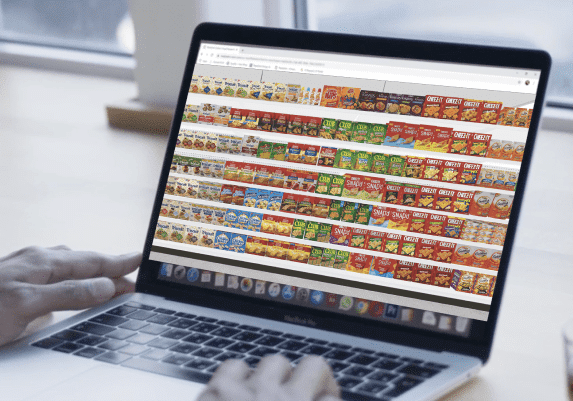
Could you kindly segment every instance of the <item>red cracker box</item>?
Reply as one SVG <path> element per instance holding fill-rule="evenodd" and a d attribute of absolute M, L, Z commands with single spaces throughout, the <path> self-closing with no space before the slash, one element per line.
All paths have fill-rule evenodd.
<path fill-rule="evenodd" d="M 383 178 L 371 177 L 364 177 L 362 189 L 359 194 L 359 198 L 362 199 L 375 202 L 381 202 L 383 198 L 385 185 L 385 181 Z"/>
<path fill-rule="evenodd" d="M 283 188 L 287 189 L 298 190 L 299 184 L 299 177 L 297 173 L 297 170 L 291 169 L 285 169 L 284 172 L 284 181 Z"/>
<path fill-rule="evenodd" d="M 315 203 L 316 203 L 316 198 L 312 196 L 300 195 L 299 195 L 297 207 L 296 212 L 298 214 L 304 215 L 308 215 L 308 216 L 312 215 L 312 211 Z"/>
<path fill-rule="evenodd" d="M 441 180 L 443 182 L 457 183 L 460 180 L 462 167 L 463 162 L 457 161 L 452 161 L 446 160 L 444 163 Z"/>
<path fill-rule="evenodd" d="M 259 113 L 259 123 L 257 129 L 260 130 L 267 131 L 271 131 L 272 127 L 272 122 L 274 117 L 274 113 L 271 112 L 261 111 Z"/>
<path fill-rule="evenodd" d="M 308 172 L 303 172 L 298 174 L 300 183 L 299 188 L 300 191 L 315 193 L 318 177 L 318 173 Z"/>
<path fill-rule="evenodd" d="M 271 174 L 269 180 L 269 186 L 272 187 L 279 188 L 283 188 L 284 186 L 284 181 L 285 175 L 289 169 L 284 168 L 280 167 L 274 167 L 271 172 Z"/>
<path fill-rule="evenodd" d="M 435 214 L 431 214 L 426 227 L 426 234 L 439 236 L 443 236 L 443 233 L 447 216 Z"/>
<path fill-rule="evenodd" d="M 285 113 L 274 113 L 274 117 L 273 121 L 272 132 L 286 133 L 287 129 L 288 121 L 290 117 L 291 116 Z"/>
<path fill-rule="evenodd" d="M 277 220 L 278 225 L 276 227 L 276 234 L 279 235 L 290 237 L 291 236 L 292 228 L 294 222 L 294 218 L 286 217 L 278 217 Z"/>
<path fill-rule="evenodd" d="M 443 188 L 438 190 L 436 197 L 435 206 L 434 210 L 443 211 L 452 211 L 452 204 L 455 197 L 457 191 Z"/>
<path fill-rule="evenodd" d="M 370 226 L 381 227 L 387 228 L 389 223 L 390 217 L 391 212 L 396 209 L 392 208 L 383 206 L 376 206 L 372 208 L 369 224 Z"/>
<path fill-rule="evenodd" d="M 310 145 L 310 144 L 306 146 L 302 163 L 310 165 L 317 165 L 321 147 L 320 145 Z"/>
<path fill-rule="evenodd" d="M 387 232 L 383 243 L 382 252 L 396 254 L 398 254 L 401 238 L 402 240 L 402 235 L 398 234 L 388 233 Z"/>
<path fill-rule="evenodd" d="M 439 189 L 435 187 L 423 186 L 420 189 L 417 207 L 422 208 L 431 209 L 433 210 L 435 205 L 436 195 L 438 190 Z"/>
<path fill-rule="evenodd" d="M 473 252 L 471 259 L 471 266 L 481 268 L 487 268 L 490 264 L 490 258 L 494 251 L 495 250 L 483 247 L 476 247 Z"/>
<path fill-rule="evenodd" d="M 397 265 L 397 260 L 392 259 L 383 257 L 375 256 L 370 269 L 370 274 L 377 276 L 387 277 L 392 278 L 394 275 L 395 269 Z"/>
<path fill-rule="evenodd" d="M 299 197 L 300 196 L 296 194 L 292 194 L 286 193 L 283 196 L 282 202 L 280 210 L 282 212 L 292 213 L 296 213 Z"/>
<path fill-rule="evenodd" d="M 489 148 L 492 136 L 491 134 L 481 134 L 475 133 L 471 135 L 468 152 L 467 154 L 471 156 L 485 157 L 487 153 L 488 148 Z"/>
<path fill-rule="evenodd" d="M 410 124 L 406 123 L 403 130 L 400 135 L 399 141 L 399 145 L 402 147 L 413 149 L 417 139 L 418 125 L 414 124 Z"/>
<path fill-rule="evenodd" d="M 449 288 L 451 286 L 453 275 L 453 269 L 449 268 L 442 267 L 436 266 L 434 275 L 434 279 L 432 284 L 439 287 Z"/>
<path fill-rule="evenodd" d="M 498 119 L 500 112 L 502 108 L 502 102 L 484 101 L 482 106 L 482 110 L 481 115 L 478 121 L 482 123 L 491 124 L 497 124 Z"/>
<path fill-rule="evenodd" d="M 278 221 L 281 217 L 268 214 L 264 214 L 263 216 L 263 220 L 261 226 L 261 232 L 271 234 L 275 234 L 276 227 L 278 226 Z"/>
<path fill-rule="evenodd" d="M 425 165 L 423 179 L 438 181 L 441 179 L 441 174 L 444 162 L 444 159 L 439 159 L 425 158 Z"/>
<path fill-rule="evenodd" d="M 351 233 L 352 228 L 345 226 L 337 225 L 333 225 L 331 230 L 331 234 L 330 238 L 329 243 L 337 245 L 348 246 L 350 241 Z"/>
<path fill-rule="evenodd" d="M 461 106 L 461 111 L 458 118 L 460 121 L 479 122 L 482 113 L 483 101 L 476 100 L 470 99 L 464 99 Z"/>
<path fill-rule="evenodd" d="M 402 198 L 399 202 L 402 206 L 414 207 L 418 204 L 420 193 L 421 186 L 407 184 L 402 187 Z"/>
<path fill-rule="evenodd" d="M 444 119 L 453 120 L 458 120 L 460 114 L 460 110 L 462 106 L 463 98 L 451 97 L 446 97 L 444 101 L 442 109 L 440 114 L 440 118 Z"/>
<path fill-rule="evenodd" d="M 375 251 L 382 251 L 382 247 L 385 236 L 385 232 L 371 231 L 370 232 L 368 236 L 366 245 L 365 249 Z"/>
<path fill-rule="evenodd" d="M 231 161 L 227 161 L 224 172 L 223 179 L 231 181 L 239 181 L 239 173 L 242 169 L 244 163 L 240 162 Z"/>
<path fill-rule="evenodd" d="M 382 199 L 386 203 L 395 204 L 399 204 L 403 198 L 403 186 L 399 183 L 390 182 L 386 182 L 384 198 Z"/>
<path fill-rule="evenodd" d="M 391 211 L 389 219 L 388 227 L 386 228 L 403 231 L 408 231 L 410 223 L 411 217 L 411 211 L 400 209 L 396 209 Z"/>
<path fill-rule="evenodd" d="M 261 256 L 265 256 L 266 251 L 268 244 L 268 240 L 264 238 L 259 237 L 255 237 L 249 236 L 247 239 L 247 243 L 245 253 L 257 255 Z"/>
<path fill-rule="evenodd" d="M 435 271 L 435 266 L 420 263 L 417 265 L 413 281 L 418 283 L 431 285 L 434 280 Z"/>
<path fill-rule="evenodd" d="M 482 165 L 474 163 L 463 163 L 461 170 L 461 174 L 459 182 L 460 184 L 471 185 L 476 185 L 479 176 L 481 171 Z"/>
<path fill-rule="evenodd" d="M 360 253 L 351 253 L 349 261 L 347 265 L 346 270 L 364 274 L 369 274 L 370 267 L 372 263 L 373 256 Z"/>
<path fill-rule="evenodd" d="M 452 133 L 453 129 L 445 127 L 436 127 L 432 140 L 430 150 L 434 152 L 445 153 L 449 153 L 452 137 Z"/>
<path fill-rule="evenodd" d="M 436 262 L 451 263 L 453 254 L 456 246 L 456 244 L 454 243 L 443 241 L 438 241 L 436 248 Z"/>
<path fill-rule="evenodd" d="M 427 95 L 423 107 L 422 116 L 425 117 L 439 118 L 440 116 L 445 97 L 432 95 Z"/>
<path fill-rule="evenodd" d="M 302 163 L 306 146 L 305 144 L 301 144 L 292 142 L 288 142 L 285 161 L 289 162 L 298 163 Z"/>
<path fill-rule="evenodd" d="M 321 101 L 319 106 L 336 108 L 338 104 L 341 94 L 341 87 L 333 86 L 329 86 L 325 85 L 323 88 Z"/>
<path fill-rule="evenodd" d="M 351 234 L 350 247 L 364 249 L 366 246 L 370 230 L 359 228 L 352 228 Z"/>
<path fill-rule="evenodd" d="M 408 156 L 406 159 L 404 169 L 401 176 L 405 177 L 421 179 L 423 178 L 423 173 L 424 169 L 425 159 L 423 158 Z"/>
<path fill-rule="evenodd" d="M 453 203 L 451 211 L 455 213 L 464 214 L 468 214 L 470 205 L 474 195 L 474 191 L 457 191 L 457 193 Z"/>
<path fill-rule="evenodd" d="M 396 267 L 394 277 L 396 279 L 407 281 L 413 281 L 413 280 L 418 263 L 407 261 L 403 261 L 399 260 Z"/>
<path fill-rule="evenodd" d="M 399 255 L 406 256 L 415 257 L 419 244 L 421 238 L 413 236 L 403 235 L 399 247 Z"/>
<path fill-rule="evenodd" d="M 342 197 L 356 198 L 362 189 L 365 181 L 365 176 L 359 175 L 349 174 L 345 174 L 345 180 L 344 187 L 342 193 Z"/>
<path fill-rule="evenodd" d="M 416 257 L 424 259 L 434 260 L 436 256 L 436 248 L 438 240 L 424 238 L 420 238 L 420 241 L 416 253 Z"/>
<path fill-rule="evenodd" d="M 466 219 L 454 217 L 447 217 L 446 223 L 444 229 L 444 237 L 453 238 L 459 239 L 465 220 Z"/>
<path fill-rule="evenodd" d="M 449 153 L 466 155 L 468 152 L 472 133 L 467 132 L 457 131 L 453 131 L 452 136 L 451 144 Z"/>
<path fill-rule="evenodd" d="M 409 230 L 411 232 L 420 233 L 424 233 L 426 228 L 427 222 L 429 219 L 429 213 L 425 212 L 413 211 L 412 212 L 411 220 Z"/>
<path fill-rule="evenodd" d="M 437 128 L 436 126 L 426 125 L 419 125 L 418 128 L 416 141 L 413 149 L 428 151 L 432 151 L 431 150 L 432 139 Z"/>
<path fill-rule="evenodd" d="M 396 122 L 392 121 L 388 123 L 387 132 L 383 144 L 389 146 L 398 146 L 400 137 L 403 133 L 405 127 L 405 123 L 401 122 Z"/>
<path fill-rule="evenodd" d="M 242 128 L 243 124 L 243 111 L 240 109 L 236 108 L 232 108 L 230 112 L 230 118 L 228 124 L 229 127 L 236 128 Z M 245 113 L 245 117 L 246 119 L 246 115 Z"/>

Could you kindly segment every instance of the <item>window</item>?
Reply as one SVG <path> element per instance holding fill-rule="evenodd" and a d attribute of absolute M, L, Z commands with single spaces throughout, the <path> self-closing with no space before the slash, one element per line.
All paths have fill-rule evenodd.
<path fill-rule="evenodd" d="M 547 98 L 554 103 L 559 102 L 573 103 L 573 37 L 570 22 L 573 16 L 573 8 L 570 1 L 556 0 L 550 2 L 531 0 L 507 0 L 502 2 L 495 0 L 485 0 L 477 2 L 462 2 L 455 0 L 445 0 L 438 2 L 429 2 L 422 0 L 413 0 L 406 2 L 385 2 L 366 0 L 359 2 L 349 2 L 341 0 L 307 0 L 308 25 L 310 29 L 325 31 L 406 38 L 543 49 L 551 54 L 553 62 Z"/>

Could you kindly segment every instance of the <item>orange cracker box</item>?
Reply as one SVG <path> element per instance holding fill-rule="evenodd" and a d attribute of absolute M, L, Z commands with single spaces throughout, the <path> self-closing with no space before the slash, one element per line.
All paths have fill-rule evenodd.
<path fill-rule="evenodd" d="M 320 102 L 320 106 L 336 108 L 338 104 L 341 94 L 341 87 L 335 86 L 329 86 L 325 85 L 323 88 L 322 97 Z"/>
<path fill-rule="evenodd" d="M 456 244 L 451 242 L 443 241 L 438 241 L 436 249 L 436 262 L 451 263 L 453 254 L 456 246 Z"/>
<path fill-rule="evenodd" d="M 440 118 L 443 119 L 454 120 L 458 120 L 460 114 L 460 110 L 462 106 L 462 103 L 464 99 L 455 97 L 446 97 L 444 100 L 443 106 L 440 114 Z"/>
<path fill-rule="evenodd" d="M 434 209 L 435 202 L 438 189 L 439 188 L 427 186 L 422 186 L 420 189 L 418 199 L 417 207 L 422 208 L 430 209 Z"/>
<path fill-rule="evenodd" d="M 434 279 L 435 270 L 435 266 L 421 263 L 417 265 L 415 272 L 414 279 L 413 281 L 418 283 L 431 285 L 433 283 Z"/>
<path fill-rule="evenodd" d="M 351 253 L 349 262 L 347 266 L 346 270 L 358 273 L 369 274 L 370 268 L 372 262 L 373 256 L 360 253 Z"/>
<path fill-rule="evenodd" d="M 495 194 L 493 193 L 478 191 L 476 191 L 470 205 L 469 214 L 475 216 L 488 217 L 490 210 Z"/>
<path fill-rule="evenodd" d="M 464 99 L 461 106 L 461 111 L 459 115 L 459 120 L 461 121 L 478 122 L 481 115 L 482 110 L 483 102 L 479 100 L 468 99 Z"/>
<path fill-rule="evenodd" d="M 475 280 L 474 287 L 473 285 L 472 293 L 476 295 L 490 296 L 490 290 L 495 280 L 495 276 L 484 274 L 478 274 Z"/>
<path fill-rule="evenodd" d="M 473 253 L 476 247 L 461 244 L 457 244 L 452 259 L 452 263 L 459 265 L 471 266 L 472 258 Z"/>
<path fill-rule="evenodd" d="M 434 210 L 441 211 L 448 211 L 448 212 L 452 210 L 452 205 L 457 191 L 444 188 L 438 189 L 438 191 L 436 195 L 435 206 Z"/>
<path fill-rule="evenodd" d="M 494 251 L 490 257 L 489 263 L 487 266 L 488 269 L 493 270 L 499 270 L 500 263 L 502 254 L 502 251 Z"/>
<path fill-rule="evenodd" d="M 423 176 L 422 178 L 427 180 L 438 181 L 441 179 L 441 174 L 443 167 L 444 163 L 444 159 L 439 159 L 425 158 L 425 166 Z"/>
<path fill-rule="evenodd" d="M 416 233 L 424 233 L 425 231 L 426 225 L 429 218 L 429 213 L 425 212 L 416 211 L 412 211 L 411 219 L 410 224 L 409 231 Z"/>
<path fill-rule="evenodd" d="M 414 145 L 414 149 L 427 151 L 431 151 L 432 138 L 437 127 L 428 125 L 419 125 L 418 130 L 417 137 Z"/>
<path fill-rule="evenodd" d="M 461 292 L 471 293 L 478 273 L 460 270 L 455 270 L 454 273 L 451 286 L 455 290 Z"/>
<path fill-rule="evenodd" d="M 458 131 L 453 131 L 452 136 L 451 144 L 450 148 L 449 153 L 466 155 L 468 151 L 471 135 L 472 134 L 468 132 Z"/>
<path fill-rule="evenodd" d="M 440 116 L 445 97 L 441 96 L 431 95 L 427 95 L 423 107 L 422 116 L 424 117 L 439 118 Z"/>
<path fill-rule="evenodd" d="M 446 288 L 450 288 L 452 282 L 453 274 L 453 269 L 449 268 L 442 267 L 436 266 L 433 280 L 432 285 Z"/>
<path fill-rule="evenodd" d="M 399 260 L 397 264 L 395 271 L 394 278 L 397 279 L 407 281 L 413 281 L 413 280 L 418 263 L 407 261 L 403 261 Z"/>
<path fill-rule="evenodd" d="M 445 127 L 436 127 L 432 140 L 432 145 L 431 143 L 430 151 L 442 153 L 449 153 L 450 149 L 451 142 L 453 129 Z"/>
<path fill-rule="evenodd" d="M 421 238 L 419 237 L 404 235 L 401 240 L 399 246 L 399 255 L 406 256 L 415 257 Z"/>
<path fill-rule="evenodd" d="M 355 109 L 358 102 L 360 92 L 359 88 L 346 87 L 342 87 L 341 90 L 340 95 L 337 106 L 338 108 L 347 109 Z"/>
<path fill-rule="evenodd" d="M 482 247 L 476 247 L 473 252 L 471 259 L 471 266 L 479 268 L 485 268 L 489 265 L 489 261 L 492 254 L 493 254 L 493 250 L 488 248 Z"/>
<path fill-rule="evenodd" d="M 436 248 L 438 240 L 424 238 L 420 238 L 419 244 L 415 256 L 418 258 L 433 260 L 435 259 Z"/>
<path fill-rule="evenodd" d="M 426 225 L 426 234 L 439 236 L 443 236 L 445 225 L 447 219 L 447 215 L 435 214 L 431 214 Z"/>
<path fill-rule="evenodd" d="M 491 140 L 492 134 L 480 134 L 474 133 L 471 137 L 468 153 L 471 156 L 485 157 L 487 153 Z"/>
<path fill-rule="evenodd" d="M 502 108 L 502 102 L 488 101 L 484 101 L 482 107 L 482 111 L 481 116 L 479 119 L 479 123 L 493 124 L 497 124 L 500 112 Z"/>

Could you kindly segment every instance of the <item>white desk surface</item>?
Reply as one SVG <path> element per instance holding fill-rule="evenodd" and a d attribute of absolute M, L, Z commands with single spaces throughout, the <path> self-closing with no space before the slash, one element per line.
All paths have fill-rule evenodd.
<path fill-rule="evenodd" d="M 142 249 L 167 137 L 118 130 L 108 127 L 105 112 L 106 104 L 133 98 L 138 94 L 134 82 L 71 75 L 3 66 L 0 70 L 0 217 L 2 228 L 0 255 L 31 245 L 50 246 L 64 243 L 73 248 L 112 253 L 123 253 Z M 443 400 L 566 400 L 563 350 L 560 332 L 563 323 L 573 315 L 573 209 L 570 204 L 573 197 L 573 134 L 541 131 L 537 144 L 500 315 L 491 358 L 477 378 L 447 396 Z M 34 327 L 69 316 L 71 312 L 60 312 L 40 320 Z"/>

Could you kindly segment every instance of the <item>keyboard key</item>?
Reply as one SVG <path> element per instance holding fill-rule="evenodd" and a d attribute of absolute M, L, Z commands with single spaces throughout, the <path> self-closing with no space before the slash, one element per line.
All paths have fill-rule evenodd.
<path fill-rule="evenodd" d="M 167 315 L 174 315 L 176 312 L 172 310 L 161 308 L 156 308 L 154 311 L 154 312 Z"/>
<path fill-rule="evenodd" d="M 343 344 L 332 342 L 328 344 L 328 346 L 339 349 L 343 350 L 347 350 L 353 348 L 349 345 Z"/>
<path fill-rule="evenodd" d="M 242 325 L 238 326 L 239 329 L 246 330 L 250 331 L 257 332 L 261 330 L 261 328 L 255 326 L 247 325 Z"/>
<path fill-rule="evenodd" d="M 137 333 L 137 334 L 127 339 L 128 342 L 139 344 L 146 344 L 155 339 L 156 337 L 152 335 L 143 333 Z"/>
<path fill-rule="evenodd" d="M 378 360 L 379 358 L 366 355 L 362 354 L 360 354 L 349 360 L 349 362 L 367 366 L 374 362 Z"/>
<path fill-rule="evenodd" d="M 192 360 L 192 358 L 182 354 L 172 354 L 163 359 L 163 362 L 175 365 L 182 365 L 185 363 L 187 363 Z"/>
<path fill-rule="evenodd" d="M 82 345 L 69 342 L 65 342 L 53 348 L 53 350 L 65 353 L 71 353 L 77 351 L 85 346 Z"/>
<path fill-rule="evenodd" d="M 161 337 L 168 338 L 176 340 L 179 340 L 184 338 L 189 335 L 189 332 L 183 330 L 177 329 L 173 329 L 161 334 Z"/>
<path fill-rule="evenodd" d="M 390 354 L 386 353 L 384 356 L 385 358 L 390 359 L 398 359 L 399 357 L 399 355 L 394 354 Z"/>
<path fill-rule="evenodd" d="M 353 388 L 359 384 L 363 383 L 360 379 L 349 377 L 344 376 L 337 380 L 339 385 L 342 389 L 346 389 L 348 390 Z"/>
<path fill-rule="evenodd" d="M 118 350 L 118 352 L 122 353 L 123 354 L 134 355 L 138 355 L 148 350 L 148 348 L 142 345 L 136 344 L 131 344 Z"/>
<path fill-rule="evenodd" d="M 201 344 L 213 338 L 214 337 L 207 335 L 198 333 L 194 333 L 182 339 L 182 341 L 183 341 L 196 344 Z"/>
<path fill-rule="evenodd" d="M 222 350 L 213 348 L 204 347 L 194 352 L 193 355 L 198 357 L 210 359 L 215 357 L 223 352 Z"/>
<path fill-rule="evenodd" d="M 239 342 L 234 344 L 227 348 L 228 351 L 230 351 L 244 354 L 250 351 L 255 348 L 256 348 L 256 346 L 251 344 L 242 342 Z"/>
<path fill-rule="evenodd" d="M 154 360 L 160 360 L 170 355 L 171 355 L 171 353 L 165 350 L 161 349 L 153 349 L 148 352 L 140 356 L 143 358 Z"/>
<path fill-rule="evenodd" d="M 213 373 L 217 370 L 221 363 L 219 362 L 215 362 L 215 366 L 214 364 L 211 368 L 207 369 L 207 372 Z"/>
<path fill-rule="evenodd" d="M 113 351 L 120 349 L 128 345 L 128 343 L 124 341 L 116 340 L 109 340 L 97 346 L 101 348 Z"/>
<path fill-rule="evenodd" d="M 273 348 L 263 347 L 259 347 L 249 352 L 249 354 L 258 357 L 262 358 L 269 355 L 273 355 L 279 353 L 280 351 Z"/>
<path fill-rule="evenodd" d="M 383 383 L 387 383 L 393 380 L 398 377 L 398 376 L 399 375 L 388 372 L 379 371 L 375 371 L 375 372 L 368 376 L 368 379 Z"/>
<path fill-rule="evenodd" d="M 152 324 L 150 324 L 140 330 L 141 333 L 145 333 L 155 335 L 159 335 L 171 329 L 168 329 L 170 328 L 164 326 Z"/>
<path fill-rule="evenodd" d="M 231 338 L 234 340 L 248 342 L 252 342 L 264 336 L 261 334 L 256 333 L 252 332 L 246 331 L 245 332 L 241 332 Z"/>
<path fill-rule="evenodd" d="M 206 359 L 197 358 L 185 365 L 186 367 L 198 370 L 203 370 L 215 365 L 216 362 L 207 360 L 208 359 Z"/>
<path fill-rule="evenodd" d="M 346 375 L 351 376 L 362 378 L 373 372 L 373 370 L 371 369 L 366 368 L 362 366 L 353 366 L 342 372 Z"/>
<path fill-rule="evenodd" d="M 198 316 L 192 314 L 180 312 L 176 312 L 174 316 L 175 316 L 188 319 L 193 319 Z"/>
<path fill-rule="evenodd" d="M 145 310 L 152 310 L 156 308 L 152 306 L 130 301 L 124 304 L 126 306 L 134 307 L 135 308 Z"/>
<path fill-rule="evenodd" d="M 281 343 L 287 341 L 286 339 L 269 335 L 269 336 L 264 337 L 254 342 L 257 344 L 272 347 L 276 346 Z"/>
<path fill-rule="evenodd" d="M 139 310 L 139 311 L 134 312 L 126 316 L 127 317 L 131 319 L 142 320 L 146 320 L 156 315 L 156 313 L 148 311 L 143 310 Z"/>
<path fill-rule="evenodd" d="M 232 322 L 228 321 L 221 320 L 217 322 L 220 326 L 231 327 L 235 327 L 239 326 L 239 323 Z"/>
<path fill-rule="evenodd" d="M 387 371 L 393 370 L 403 365 L 403 363 L 397 361 L 389 360 L 381 360 L 372 365 L 372 367 L 380 369 L 389 370 Z"/>
<path fill-rule="evenodd" d="M 77 343 L 90 346 L 95 346 L 104 342 L 108 340 L 107 339 L 103 337 L 93 336 L 88 336 L 77 341 Z"/>
<path fill-rule="evenodd" d="M 122 305 L 105 312 L 109 314 L 117 316 L 125 316 L 137 310 L 137 308 Z"/>
<path fill-rule="evenodd" d="M 127 322 L 129 320 L 127 319 L 122 317 L 106 314 L 102 314 L 89 319 L 90 322 L 102 324 L 110 326 L 118 326 Z"/>
<path fill-rule="evenodd" d="M 322 355 L 332 349 L 325 347 L 317 345 L 310 345 L 299 351 L 302 352 L 300 353 L 311 355 Z"/>
<path fill-rule="evenodd" d="M 39 348 L 49 349 L 61 344 L 65 341 L 64 340 L 53 338 L 46 338 L 31 344 L 32 346 L 41 347 Z"/>
<path fill-rule="evenodd" d="M 149 324 L 145 322 L 136 320 L 131 320 L 119 326 L 119 328 L 127 329 L 128 330 L 137 331 L 147 326 L 149 326 Z"/>
<path fill-rule="evenodd" d="M 328 362 L 332 369 L 333 373 L 337 373 L 349 367 L 350 365 L 345 363 L 339 362 L 335 360 L 332 360 Z"/>
<path fill-rule="evenodd" d="M 403 377 L 394 382 L 394 388 L 388 392 L 383 395 L 390 397 L 397 397 L 408 391 L 419 384 L 424 380 L 415 378 L 407 377 Z"/>
<path fill-rule="evenodd" d="M 401 361 L 413 363 L 418 364 L 420 364 L 424 362 L 423 360 L 417 359 L 407 357 L 404 357 L 400 358 Z"/>
<path fill-rule="evenodd" d="M 95 358 L 95 360 L 97 360 L 109 363 L 115 364 L 119 364 L 131 358 L 131 356 L 126 354 L 120 354 L 116 352 L 111 352 L 111 351 L 103 354 Z"/>
<path fill-rule="evenodd" d="M 363 384 L 356 388 L 356 391 L 360 391 L 366 393 L 376 394 L 379 393 L 387 388 L 388 386 L 382 383 L 372 381 Z"/>
<path fill-rule="evenodd" d="M 243 360 L 245 361 L 245 362 L 250 368 L 255 369 L 260 361 L 261 358 L 255 357 L 249 357 Z"/>
<path fill-rule="evenodd" d="M 155 348 L 164 349 L 165 349 L 169 348 L 178 343 L 178 341 L 172 339 L 164 338 L 156 338 L 147 344 L 147 346 Z"/>
<path fill-rule="evenodd" d="M 234 343 L 234 341 L 223 338 L 215 338 L 204 344 L 211 347 L 220 348 L 225 348 Z"/>
<path fill-rule="evenodd" d="M 325 358 L 339 360 L 345 360 L 355 355 L 355 354 L 351 352 L 345 351 L 338 349 L 336 349 L 331 351 L 324 355 L 323 355 Z"/>
<path fill-rule="evenodd" d="M 168 324 L 169 327 L 172 327 L 182 329 L 187 329 L 193 326 L 198 324 L 198 322 L 189 319 L 181 318 L 182 319 L 175 320 Z"/>
<path fill-rule="evenodd" d="M 213 323 L 217 322 L 217 319 L 208 317 L 200 316 L 196 317 L 195 320 L 202 322 L 209 323 Z"/>
<path fill-rule="evenodd" d="M 176 317 L 162 314 L 158 314 L 146 320 L 147 322 L 152 323 L 163 325 L 167 324 L 173 321 L 179 319 Z"/>
<path fill-rule="evenodd" d="M 431 362 L 427 362 L 425 365 L 426 367 L 438 369 L 445 369 L 449 368 L 449 365 L 435 363 Z"/>
<path fill-rule="evenodd" d="M 108 351 L 91 347 L 86 347 L 74 353 L 74 355 L 82 356 L 83 357 L 88 358 L 92 358 L 96 356 L 100 355 Z"/>
<path fill-rule="evenodd" d="M 289 340 L 279 345 L 278 348 L 283 349 L 289 351 L 297 351 L 306 346 L 307 344 L 302 342 L 293 340 Z"/>
<path fill-rule="evenodd" d="M 283 333 L 282 337 L 294 340 L 300 341 L 305 339 L 305 337 L 288 333 L 284 334 Z"/>
<path fill-rule="evenodd" d="M 200 347 L 200 346 L 189 343 L 177 343 L 179 344 L 175 345 L 169 349 L 170 351 L 184 354 L 188 354 L 201 348 Z"/>
<path fill-rule="evenodd" d="M 279 336 L 285 333 L 282 332 L 268 329 L 264 329 L 260 331 L 260 333 L 265 334 L 266 334 L 274 336 Z"/>
<path fill-rule="evenodd" d="M 107 334 L 106 337 L 107 337 L 119 340 L 124 340 L 135 335 L 136 333 L 132 331 L 128 330 L 121 329 L 117 329 Z"/>
<path fill-rule="evenodd" d="M 206 384 L 211 379 L 211 374 L 204 373 L 188 369 L 182 369 L 179 367 L 166 363 L 158 362 L 153 360 L 141 358 L 132 358 L 121 365 L 128 367 L 134 368 L 139 370 L 151 372 L 189 381 Z"/>
<path fill-rule="evenodd" d="M 341 398 L 345 400 L 354 401 L 389 401 L 389 399 L 385 397 L 380 398 L 376 396 L 371 396 L 363 394 L 360 394 L 353 392 L 345 390 L 341 390 Z"/>
<path fill-rule="evenodd" d="M 240 330 L 228 327 L 222 327 L 212 332 L 211 334 L 215 336 L 227 338 L 231 337 L 241 332 Z"/>
<path fill-rule="evenodd" d="M 357 347 L 353 347 L 351 351 L 359 353 L 371 355 L 375 354 L 375 351 L 373 350 Z"/>
<path fill-rule="evenodd" d="M 66 341 L 76 341 L 82 338 L 87 337 L 87 334 L 81 332 L 69 330 L 64 330 L 53 335 L 52 337 L 55 338 Z"/>
<path fill-rule="evenodd" d="M 197 325 L 196 325 L 191 328 L 191 330 L 200 333 L 209 333 L 214 330 L 218 328 L 219 326 L 213 324 L 205 323 L 201 323 Z"/>
<path fill-rule="evenodd" d="M 109 326 L 102 325 L 90 322 L 83 322 L 76 325 L 70 329 L 82 332 L 101 336 L 109 333 L 115 329 Z"/>
<path fill-rule="evenodd" d="M 215 360 L 220 361 L 224 361 L 228 359 L 241 359 L 245 356 L 244 355 L 232 352 L 226 352 L 216 357 Z"/>
<path fill-rule="evenodd" d="M 304 341 L 308 343 L 319 345 L 325 345 L 329 342 L 328 341 L 311 338 L 306 338 Z"/>
<path fill-rule="evenodd" d="M 287 358 L 291 363 L 293 363 L 299 360 L 303 355 L 297 353 L 285 351 L 283 352 L 280 353 L 280 354 Z"/>
<path fill-rule="evenodd" d="M 416 364 L 412 364 L 404 367 L 398 370 L 398 372 L 413 376 L 424 378 L 430 378 L 441 372 L 439 370 L 433 369 L 426 367 L 422 367 Z"/>

